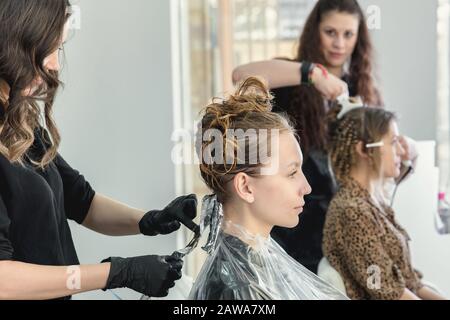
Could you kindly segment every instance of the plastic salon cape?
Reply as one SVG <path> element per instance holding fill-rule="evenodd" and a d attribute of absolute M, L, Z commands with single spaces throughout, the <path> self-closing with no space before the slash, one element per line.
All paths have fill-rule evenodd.
<path fill-rule="evenodd" d="M 189 300 L 348 300 L 346 296 L 316 276 L 292 258 L 271 238 L 266 239 L 259 236 L 252 236 L 241 227 L 230 222 L 223 222 L 218 230 L 214 244 L 214 248 L 210 253 L 189 295 Z"/>

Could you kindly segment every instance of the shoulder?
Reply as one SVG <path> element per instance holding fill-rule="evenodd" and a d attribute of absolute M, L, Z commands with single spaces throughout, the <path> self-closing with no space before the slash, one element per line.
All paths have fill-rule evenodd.
<path fill-rule="evenodd" d="M 10 161 L 1 153 L 0 154 L 0 168 L 2 168 L 7 165 L 11 165 Z M 0 172 L 1 174 L 1 170 Z"/>
<path fill-rule="evenodd" d="M 234 300 L 239 299 L 239 292 L 249 284 L 247 283 L 242 283 L 236 275 L 237 269 L 234 265 L 233 258 L 229 257 L 217 256 L 214 257 L 210 256 L 205 263 L 190 293 L 190 298 L 194 300 Z"/>
<path fill-rule="evenodd" d="M 344 219 L 348 221 L 355 221 L 370 217 L 371 210 L 371 206 L 369 202 L 365 199 L 360 197 L 354 197 L 350 190 L 340 189 L 331 202 L 329 207 L 328 214 L 333 217 L 337 219 Z"/>
<path fill-rule="evenodd" d="M 11 181 L 18 177 L 18 174 L 23 173 L 25 169 L 24 168 L 21 164 L 17 163 L 13 163 L 5 156 L 1 153 L 0 154 L 0 187 L 2 187 L 6 182 L 7 181 Z"/>

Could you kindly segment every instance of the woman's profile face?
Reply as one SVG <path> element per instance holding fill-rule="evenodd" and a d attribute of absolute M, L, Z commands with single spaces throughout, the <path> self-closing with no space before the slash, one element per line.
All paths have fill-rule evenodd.
<path fill-rule="evenodd" d="M 68 36 L 70 24 L 68 20 L 64 27 L 63 34 L 60 40 L 57 48 L 48 56 L 44 59 L 43 63 L 43 67 L 48 71 L 60 71 L 61 68 L 60 63 L 60 52 L 64 43 L 66 42 Z M 33 82 L 25 91 L 25 95 L 32 95 L 39 85 L 41 85 L 43 81 L 39 76 Z"/>
<path fill-rule="evenodd" d="M 311 193 L 311 188 L 302 171 L 303 156 L 299 145 L 295 137 L 292 133 L 281 133 L 279 137 L 279 150 L 273 156 L 269 165 L 275 164 L 273 174 L 263 175 L 252 179 L 252 184 L 254 188 L 254 202 L 252 205 L 252 212 L 267 225 L 291 228 L 295 227 L 299 222 L 299 214 L 303 211 L 303 207 L 305 203 L 304 196 Z"/>
<path fill-rule="evenodd" d="M 402 156 L 404 155 L 405 151 L 402 146 L 399 139 L 399 130 L 396 121 L 391 121 L 389 131 L 383 138 L 383 145 L 381 148 L 381 167 L 382 173 L 384 178 L 396 178 L 400 176 L 400 172 L 402 161 Z"/>
<path fill-rule="evenodd" d="M 333 11 L 324 15 L 319 26 L 320 39 L 322 52 L 328 67 L 341 67 L 351 58 L 357 42 L 359 26 L 360 21 L 358 16 L 353 14 L 343 12 Z"/>

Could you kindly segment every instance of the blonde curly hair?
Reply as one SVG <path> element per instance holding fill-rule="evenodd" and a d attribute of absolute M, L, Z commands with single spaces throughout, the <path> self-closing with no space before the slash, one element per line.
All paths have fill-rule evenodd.
<path fill-rule="evenodd" d="M 252 151 L 268 141 L 260 138 L 257 143 L 245 137 L 237 137 L 229 132 L 239 130 L 246 131 L 253 130 L 257 133 L 265 129 L 269 134 L 269 138 L 272 129 L 278 130 L 280 134 L 286 132 L 296 134 L 295 130 L 286 116 L 272 112 L 272 106 L 271 102 L 273 98 L 264 82 L 257 77 L 250 77 L 241 83 L 235 93 L 226 99 L 216 99 L 202 111 L 203 116 L 199 126 L 196 142 L 198 156 L 201 160 L 217 156 L 210 147 L 213 142 L 212 136 L 208 134 L 211 129 L 221 133 L 222 142 L 213 141 L 222 145 L 223 158 L 232 161 L 207 162 L 201 161 L 200 168 L 201 175 L 207 186 L 217 195 L 220 202 L 224 203 L 228 199 L 227 184 L 239 173 L 245 173 L 251 176 L 258 176 L 263 163 L 259 157 L 257 161 L 251 161 Z M 244 155 L 244 159 L 239 158 Z"/>

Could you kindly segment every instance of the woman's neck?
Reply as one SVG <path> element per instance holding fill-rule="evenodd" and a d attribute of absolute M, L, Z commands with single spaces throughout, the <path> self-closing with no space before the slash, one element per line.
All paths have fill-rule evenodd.
<path fill-rule="evenodd" d="M 361 166 L 363 167 L 355 168 L 351 171 L 350 176 L 352 178 L 362 187 L 367 190 L 370 196 L 372 201 L 381 209 L 383 204 L 385 200 L 381 190 L 382 190 L 382 186 L 384 182 L 382 178 L 374 176 L 374 174 L 371 174 L 371 168 L 365 166 Z"/>
<path fill-rule="evenodd" d="M 370 170 L 369 168 L 364 168 L 358 167 L 353 169 L 352 169 L 350 173 L 350 177 L 356 181 L 362 187 L 367 190 L 372 197 L 375 198 L 376 196 L 375 194 L 376 188 L 374 187 L 377 183 L 376 179 L 374 179 L 373 175 L 369 174 Z"/>
<path fill-rule="evenodd" d="M 273 226 L 266 223 L 257 218 L 254 213 L 252 213 L 249 207 L 246 204 L 228 203 L 223 206 L 224 215 L 224 219 L 231 222 L 232 224 L 240 226 L 248 233 L 252 236 L 260 236 L 265 238 L 269 238 L 272 230 Z M 227 230 L 224 231 L 227 232 Z"/>
<path fill-rule="evenodd" d="M 342 78 L 343 74 L 343 67 L 337 67 L 327 66 L 327 68 L 328 72 L 339 78 Z"/>

